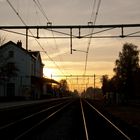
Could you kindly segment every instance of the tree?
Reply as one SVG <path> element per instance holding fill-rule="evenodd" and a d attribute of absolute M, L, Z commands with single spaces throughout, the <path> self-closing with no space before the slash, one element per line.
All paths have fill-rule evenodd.
<path fill-rule="evenodd" d="M 102 85 L 102 89 L 103 95 L 107 95 L 106 94 L 109 89 L 108 88 L 109 78 L 108 80 L 108 75 L 103 75 L 101 79 Z"/>
<path fill-rule="evenodd" d="M 135 45 L 130 43 L 125 43 L 123 46 L 122 52 L 119 53 L 119 59 L 116 60 L 115 65 L 116 65 L 114 69 L 115 75 L 117 79 L 118 82 L 119 80 L 119 84 L 117 84 L 121 87 L 118 87 L 119 91 L 123 93 L 125 98 L 127 98 L 127 99 L 132 97 L 133 95 L 133 74 L 138 70 L 139 66 L 139 51 L 136 49 L 139 48 Z"/>
<path fill-rule="evenodd" d="M 61 79 L 63 80 L 60 80 L 60 89 L 63 97 L 64 95 L 65 97 L 66 93 L 68 93 L 69 89 L 67 81 L 65 79 Z"/>

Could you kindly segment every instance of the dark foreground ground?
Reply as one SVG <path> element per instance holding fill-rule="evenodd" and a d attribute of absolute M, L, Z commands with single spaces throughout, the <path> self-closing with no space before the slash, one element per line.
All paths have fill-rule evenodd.
<path fill-rule="evenodd" d="M 99 100 L 94 100 L 94 102 L 95 106 L 96 106 L 102 110 L 104 110 L 104 111 L 109 113 L 111 115 L 117 118 L 123 122 L 131 126 L 135 129 L 140 132 L 140 101 L 135 101 L 137 102 L 133 101 L 131 102 L 126 105 L 109 104 L 104 104 L 106 103 L 102 100 L 101 100 L 97 99 Z"/>
<path fill-rule="evenodd" d="M 32 138 L 37 140 L 40 139 L 46 139 L 46 133 L 47 135 L 47 139 L 53 138 L 55 139 L 63 136 L 63 139 L 82 139 L 84 136 L 79 135 L 84 133 L 81 131 L 76 131 L 81 129 L 78 128 L 80 127 L 80 128 L 84 127 L 80 125 L 82 125 L 82 119 L 79 115 L 80 106 L 78 104 L 74 104 L 70 109 L 65 110 L 65 116 L 70 120 L 65 121 L 63 120 L 67 120 L 62 116 L 60 117 L 60 121 L 58 121 L 58 116 L 56 121 L 53 126 L 52 124 L 51 126 L 51 130 L 49 126 L 49 128 L 45 134 L 44 136 L 41 131 L 40 135 L 38 135 Z M 118 120 L 120 120 L 125 123 L 134 128 L 134 132 L 136 130 L 138 135 L 139 134 L 140 134 L 140 103 L 138 100 L 137 102 L 133 101 L 126 105 L 107 104 L 105 102 L 103 99 L 100 99 L 96 98 L 95 100 L 91 100 L 91 101 L 95 106 L 96 107 L 104 113 L 108 116 L 110 115 L 115 117 L 118 124 Z M 66 132 L 71 133 L 71 137 L 67 137 L 67 133 L 63 133 Z M 73 129 L 70 129 L 78 122 L 79 122 L 77 126 Z M 57 130 L 56 128 L 57 125 Z M 64 127 L 67 126 L 69 127 Z M 56 135 L 53 134 L 55 133 Z M 77 107 L 79 108 L 76 108 Z M 73 136 L 75 137 L 72 137 Z M 80 136 L 82 137 L 79 137 Z"/>

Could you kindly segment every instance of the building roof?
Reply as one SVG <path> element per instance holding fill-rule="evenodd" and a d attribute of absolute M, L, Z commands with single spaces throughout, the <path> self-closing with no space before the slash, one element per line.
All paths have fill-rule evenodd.
<path fill-rule="evenodd" d="M 43 77 L 39 78 L 41 77 L 31 76 L 33 81 L 35 82 L 44 83 L 53 84 L 51 83 L 58 84 L 59 86 L 60 83 L 53 79 L 51 79 Z"/>
<path fill-rule="evenodd" d="M 0 45 L 0 50 L 7 46 L 12 45 L 13 45 L 18 48 L 22 50 L 23 51 L 25 51 L 23 52 L 29 55 L 35 59 L 36 58 L 38 58 L 36 57 L 40 55 L 40 52 L 38 51 L 30 51 L 32 50 L 29 51 L 23 48 L 22 46 L 22 42 L 20 41 L 19 41 L 16 43 L 12 42 L 14 41 L 10 41 L 6 43 L 1 46 Z"/>
<path fill-rule="evenodd" d="M 32 56 L 36 57 L 37 58 L 40 53 L 39 51 L 33 51 L 29 50 L 28 53 Z"/>
<path fill-rule="evenodd" d="M 14 46 L 19 48 L 23 50 L 24 51 L 29 52 L 23 48 L 22 49 L 22 45 L 21 47 L 18 46 L 18 42 L 17 44 L 12 41 L 10 41 L 6 43 L 1 46 L 0 45 L 0 49 L 2 49 L 7 46 L 11 45 L 15 45 Z"/>

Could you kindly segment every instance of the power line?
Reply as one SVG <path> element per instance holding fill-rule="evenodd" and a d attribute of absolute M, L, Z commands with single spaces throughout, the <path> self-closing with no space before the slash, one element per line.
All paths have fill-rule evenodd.
<path fill-rule="evenodd" d="M 26 27 L 27 25 L 20 15 L 14 7 L 9 0 L 7 0 L 8 3 L 13 10 L 21 21 Z M 29 30 L 29 32 L 30 32 L 32 36 L 34 36 L 32 32 Z"/>
<path fill-rule="evenodd" d="M 40 0 L 35 1 L 37 0 L 33 0 L 33 1 L 36 5 L 45 18 L 47 21 L 48 22 L 50 22 L 41 4 L 39 1 Z"/>
<path fill-rule="evenodd" d="M 88 42 L 87 50 L 86 53 L 87 51 L 85 61 L 84 73 L 85 75 L 87 70 L 87 66 L 89 51 L 92 37 L 92 34 L 94 30 L 94 28 L 92 28 L 91 33 L 91 35 Z M 93 25 L 95 25 L 97 18 L 100 6 L 101 2 L 101 0 L 99 0 L 98 5 L 97 3 L 97 8 L 94 21 L 92 24 Z M 92 17 L 93 16 L 93 12 L 95 8 L 96 2 L 96 0 L 95 0 L 93 6 L 93 10 L 91 16 Z M 90 20 L 90 22 L 91 22 L 91 21 Z"/>
<path fill-rule="evenodd" d="M 64 74 L 59 67 L 55 62 L 48 54 L 42 46 L 39 41 L 35 38 L 35 40 L 40 47 L 45 53 L 50 60 L 56 65 L 57 69 L 59 69 L 59 71 L 63 74 Z M 7 0 L 8 3 L 13 10 L 19 18 L 24 25 L 27 26 L 26 24 L 20 15 L 16 10 L 9 0 Z M 32 32 L 29 30 L 29 32 L 30 32 L 32 36 L 34 36 Z"/>
<path fill-rule="evenodd" d="M 9 0 L 7 0 L 8 3 L 13 10 L 19 18 L 24 25 L 27 26 L 26 24 L 19 14 L 13 6 Z"/>
<path fill-rule="evenodd" d="M 40 0 L 33 0 L 33 1 L 41 12 L 45 18 L 47 22 L 51 24 L 51 23 L 48 18 L 45 11 L 44 11 L 40 2 L 38 1 Z M 48 30 L 52 32 L 52 34 L 56 48 L 59 52 L 58 46 L 56 40 L 54 36 L 54 33 L 52 29 Z M 60 61 L 62 62 L 62 58 L 59 56 Z M 63 67 L 63 69 L 64 69 L 64 68 Z"/>
<path fill-rule="evenodd" d="M 94 11 L 96 4 L 96 0 L 94 0 L 93 5 L 92 11 L 90 19 L 90 21 L 91 23 L 94 15 Z"/>

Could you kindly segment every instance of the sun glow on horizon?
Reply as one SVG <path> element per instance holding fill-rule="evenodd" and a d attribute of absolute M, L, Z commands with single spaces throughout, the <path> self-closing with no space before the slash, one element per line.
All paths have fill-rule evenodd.
<path fill-rule="evenodd" d="M 47 78 L 53 79 L 59 82 L 61 79 L 62 78 L 58 76 L 58 73 L 56 69 L 48 68 L 44 67 L 43 69 L 43 73 L 44 77 L 48 77 Z"/>
<path fill-rule="evenodd" d="M 52 76 L 55 72 L 55 70 L 48 68 L 43 68 L 43 74 L 45 77 L 52 78 Z"/>

